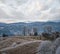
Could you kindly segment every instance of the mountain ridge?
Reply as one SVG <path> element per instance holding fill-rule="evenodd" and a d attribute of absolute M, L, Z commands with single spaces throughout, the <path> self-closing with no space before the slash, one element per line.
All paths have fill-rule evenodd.
<path fill-rule="evenodd" d="M 44 31 L 44 27 L 49 25 L 52 26 L 54 32 L 55 31 L 59 31 L 60 33 L 60 22 L 33 22 L 27 23 L 23 22 L 20 22 L 16 23 L 8 23 L 10 24 L 4 23 L 0 23 L 0 34 L 4 34 L 3 33 L 11 36 L 12 35 L 22 35 L 23 34 L 23 30 L 25 26 L 26 27 L 30 29 L 31 31 L 35 26 L 37 28 L 38 32 L 38 33 L 42 33 Z"/>

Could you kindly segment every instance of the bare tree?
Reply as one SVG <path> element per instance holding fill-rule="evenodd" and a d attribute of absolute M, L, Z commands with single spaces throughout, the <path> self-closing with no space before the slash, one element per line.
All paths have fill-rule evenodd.
<path fill-rule="evenodd" d="M 44 31 L 45 33 L 49 33 L 49 35 L 52 31 L 52 26 L 49 25 L 44 27 Z"/>
<path fill-rule="evenodd" d="M 43 31 L 42 36 L 48 39 L 53 40 L 54 40 L 54 37 L 52 35 L 52 29 L 53 31 L 52 26 L 48 25 L 44 27 L 44 33 Z"/>
<path fill-rule="evenodd" d="M 23 27 L 23 33 L 25 37 L 26 34 L 26 26 Z"/>
<path fill-rule="evenodd" d="M 37 36 L 38 35 L 37 30 L 37 28 L 33 28 L 34 36 Z"/>
<path fill-rule="evenodd" d="M 27 28 L 27 35 L 30 35 L 30 30 L 31 29 Z"/>

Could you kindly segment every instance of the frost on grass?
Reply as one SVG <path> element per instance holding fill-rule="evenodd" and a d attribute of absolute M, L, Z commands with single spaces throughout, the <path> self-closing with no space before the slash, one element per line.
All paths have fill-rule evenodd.
<path fill-rule="evenodd" d="M 17 45 L 15 41 L 11 46 L 14 47 Z"/>
<path fill-rule="evenodd" d="M 2 54 L 8 54 L 6 52 L 2 52 Z"/>
<path fill-rule="evenodd" d="M 51 46 L 53 53 L 54 54 L 56 53 L 56 49 L 60 46 L 60 38 L 57 38 L 52 44 L 54 45 Z"/>
<path fill-rule="evenodd" d="M 60 47 L 58 47 L 56 51 L 56 54 L 60 54 Z"/>
<path fill-rule="evenodd" d="M 38 48 L 38 52 L 37 50 L 38 53 L 36 54 L 52 54 L 52 51 L 50 47 L 52 43 L 50 42 L 52 41 L 43 41 Z"/>
<path fill-rule="evenodd" d="M 60 45 L 60 38 L 57 38 L 54 43 L 53 45 L 56 45 L 54 46 L 59 47 Z"/>

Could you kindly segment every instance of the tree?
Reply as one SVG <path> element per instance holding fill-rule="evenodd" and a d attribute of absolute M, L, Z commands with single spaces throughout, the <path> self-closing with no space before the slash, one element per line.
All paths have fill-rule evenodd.
<path fill-rule="evenodd" d="M 33 28 L 34 36 L 37 36 L 38 35 L 37 30 L 37 28 Z"/>
<path fill-rule="evenodd" d="M 23 32 L 24 36 L 29 35 L 30 29 L 26 26 L 23 27 Z"/>
<path fill-rule="evenodd" d="M 52 30 L 52 26 L 49 25 L 44 27 L 44 32 L 47 33 L 51 34 Z"/>
<path fill-rule="evenodd" d="M 1 35 L 4 37 L 5 37 L 9 36 L 6 34 Z"/>
<path fill-rule="evenodd" d="M 51 35 L 53 34 L 45 33 L 43 31 L 42 36 L 49 40 L 54 40 L 54 36 Z"/>
<path fill-rule="evenodd" d="M 28 29 L 27 27 L 27 34 L 31 36 L 30 31 L 29 27 Z"/>
<path fill-rule="evenodd" d="M 26 26 L 23 27 L 23 33 L 25 37 L 26 34 Z"/>
<path fill-rule="evenodd" d="M 60 37 L 60 33 L 58 32 L 56 32 L 56 38 Z"/>

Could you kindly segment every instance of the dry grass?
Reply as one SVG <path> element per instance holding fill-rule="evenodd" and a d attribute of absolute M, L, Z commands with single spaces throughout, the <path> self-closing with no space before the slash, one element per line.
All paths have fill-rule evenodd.
<path fill-rule="evenodd" d="M 41 36 L 16 36 L 16 38 L 18 38 L 28 40 L 44 40 L 47 39 Z M 14 38 L 14 37 L 13 36 L 13 38 Z"/>
<path fill-rule="evenodd" d="M 1 50 L 8 47 L 12 47 L 11 46 L 14 42 L 18 44 L 19 44 L 30 41 L 39 40 L 40 38 L 41 37 L 35 36 L 29 36 L 21 37 L 17 36 L 15 37 L 11 37 L 4 39 L 6 40 L 0 41 L 0 54 L 2 54 L 2 51 Z M 36 43 L 25 44 L 25 45 L 14 48 L 9 49 L 4 51 L 5 52 L 8 54 L 36 54 L 36 50 L 40 43 L 41 42 L 34 42 Z M 44 38 L 41 38 L 42 39 L 44 40 Z"/>
<path fill-rule="evenodd" d="M 36 50 L 40 43 L 36 43 L 38 42 L 29 44 L 19 47 L 15 48 L 5 51 L 7 54 L 36 54 Z M 1 52 L 0 51 L 0 53 L 1 53 Z"/>
<path fill-rule="evenodd" d="M 22 39 L 18 38 L 7 38 L 7 39 L 0 42 L 0 49 L 4 48 L 9 47 L 15 42 L 16 43 L 26 42 L 27 40 Z"/>

